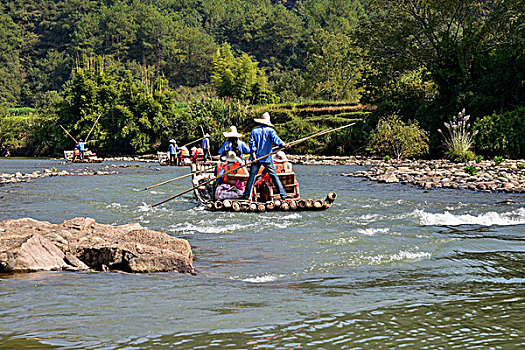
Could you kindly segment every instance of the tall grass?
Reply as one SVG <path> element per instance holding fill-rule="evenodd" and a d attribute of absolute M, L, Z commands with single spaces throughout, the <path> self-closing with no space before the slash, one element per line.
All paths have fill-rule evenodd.
<path fill-rule="evenodd" d="M 474 159 L 475 155 L 471 149 L 473 142 L 473 137 L 477 134 L 477 130 L 472 133 L 469 130 L 471 125 L 468 122 L 470 116 L 465 114 L 465 108 L 457 114 L 459 115 L 453 117 L 450 123 L 444 123 L 446 130 L 444 133 L 441 129 L 437 129 L 444 137 L 445 157 L 453 161 L 469 161 Z"/>

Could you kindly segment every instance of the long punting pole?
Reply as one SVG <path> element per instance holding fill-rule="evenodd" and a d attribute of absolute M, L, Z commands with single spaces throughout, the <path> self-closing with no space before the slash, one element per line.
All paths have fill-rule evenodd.
<path fill-rule="evenodd" d="M 100 118 L 102 114 L 102 112 L 101 112 L 94 123 L 88 134 L 86 138 L 86 142 L 85 140 L 86 144 L 95 126 Z"/>
<path fill-rule="evenodd" d="M 78 143 L 76 139 L 61 125 L 59 123 L 59 125 L 66 133 L 75 143 Z"/>
<path fill-rule="evenodd" d="M 142 191 L 148 190 L 155 187 L 159 186 L 181 179 L 204 172 L 208 171 L 213 169 L 215 167 L 210 167 L 199 171 L 189 173 L 172 179 L 156 184 L 149 186 L 141 190 Z"/>
<path fill-rule="evenodd" d="M 265 158 L 271 155 L 275 154 L 281 150 L 281 148 L 279 148 L 266 155 L 260 157 L 247 163 L 246 165 L 242 165 L 227 171 L 219 176 L 211 178 L 203 182 L 196 186 L 195 186 L 168 198 L 160 202 L 154 204 L 149 206 L 152 208 L 167 202 L 178 197 L 195 189 L 201 186 L 216 180 L 216 179 L 232 172 L 242 167 L 250 165 L 259 161 L 260 160 Z M 314 137 L 316 137 L 339 130 L 349 127 L 356 123 L 352 123 L 347 125 L 332 129 L 329 129 L 295 141 L 289 142 L 288 147 L 294 146 L 305 141 Z"/>
<path fill-rule="evenodd" d="M 199 141 L 203 140 L 206 137 L 201 137 L 182 146 L 181 147 L 181 148 L 184 147 L 188 146 Z"/>

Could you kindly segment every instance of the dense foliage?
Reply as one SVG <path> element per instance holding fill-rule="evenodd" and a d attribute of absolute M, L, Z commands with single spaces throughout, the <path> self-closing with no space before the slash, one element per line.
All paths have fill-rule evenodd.
<path fill-rule="evenodd" d="M 405 116 L 417 118 L 425 129 L 434 132 L 458 110 L 465 108 L 470 111 L 473 121 L 497 111 L 510 111 L 521 105 L 525 99 L 524 78 L 525 69 L 524 40 L 525 18 L 522 0 L 471 0 L 459 1 L 449 0 L 403 1 L 368 0 L 369 12 L 375 14 L 367 19 L 359 34 L 367 52 L 367 65 L 364 91 L 366 100 L 378 105 L 378 111 L 400 113 Z M 438 135 L 434 133 L 434 145 L 439 143 Z"/>
<path fill-rule="evenodd" d="M 248 54 L 244 53 L 239 57 L 234 57 L 229 44 L 225 43 L 218 49 L 213 61 L 214 65 L 212 78 L 214 86 L 219 97 L 227 97 L 243 101 L 247 101 L 253 104 L 270 104 L 278 101 L 277 96 L 272 92 L 268 90 L 267 78 L 263 71 L 258 68 L 258 62 L 254 62 Z"/>
<path fill-rule="evenodd" d="M 276 126 L 289 140 L 330 125 L 339 125 L 353 118 L 344 107 L 332 113 L 335 104 L 320 111 L 307 104 L 312 100 L 323 100 L 348 106 L 348 100 L 375 106 L 372 115 L 351 130 L 302 145 L 297 151 L 346 154 L 365 150 L 368 135 L 383 115 L 398 114 L 401 121 L 415 120 L 428 132 L 432 155 L 439 155 L 441 139 L 437 131 L 458 110 L 466 108 L 480 133 L 476 141 L 476 151 L 491 154 L 501 153 L 513 157 L 525 157 L 518 130 L 524 123 L 525 18 L 522 0 L 430 0 L 398 1 L 376 0 L 130 0 L 0 0 L 0 152 L 35 154 L 55 152 L 72 145 L 58 125 L 63 124 L 75 137 L 86 136 L 100 114 L 100 119 L 90 136 L 91 146 L 108 153 L 148 152 L 164 148 L 168 137 L 175 136 L 182 140 L 201 135 L 200 127 L 221 137 L 217 128 L 236 122 L 249 128 L 252 111 L 268 110 L 283 120 Z M 273 105 L 279 101 L 293 106 Z M 26 119 L 12 118 L 25 115 Z"/>
<path fill-rule="evenodd" d="M 490 155 L 503 155 L 510 158 L 515 158 L 525 154 L 525 106 L 509 112 L 502 114 L 495 113 L 487 116 L 477 121 L 473 128 L 480 132 L 476 135 L 475 142 L 477 151 L 485 152 Z"/>

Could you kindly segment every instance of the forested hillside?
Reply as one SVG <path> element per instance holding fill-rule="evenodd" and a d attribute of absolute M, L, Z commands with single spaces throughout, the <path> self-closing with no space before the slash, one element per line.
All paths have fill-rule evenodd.
<path fill-rule="evenodd" d="M 439 152 L 436 129 L 464 107 L 475 122 L 483 120 L 490 125 L 480 129 L 480 142 L 490 142 L 500 146 L 480 145 L 486 153 L 525 152 L 519 141 L 501 141 L 501 129 L 517 129 L 523 124 L 524 76 L 525 58 L 523 1 L 517 0 L 431 0 L 421 1 L 351 0 L 160 0 L 141 1 L 42 0 L 0 0 L 0 116 L 0 153 L 53 153 L 68 144 L 67 138 L 56 128 L 59 123 L 79 135 L 102 113 L 101 123 L 94 132 L 93 142 L 106 152 L 145 152 L 164 147 L 167 139 L 174 134 L 189 137 L 201 131 L 181 129 L 195 126 L 189 120 L 206 120 L 203 128 L 213 129 L 214 125 L 192 106 L 200 104 L 228 110 L 230 103 L 247 112 L 278 103 L 292 104 L 315 100 L 358 102 L 377 107 L 361 129 L 362 143 L 380 116 L 395 113 L 405 120 L 417 120 L 423 128 L 430 132 L 434 153 Z M 309 130 L 335 121 L 330 113 L 321 113 L 325 118 L 312 114 L 294 122 L 307 123 Z M 34 107 L 36 111 L 21 122 L 13 107 Z M 346 147 L 332 147 L 334 152 L 348 153 L 365 148 L 357 145 Z M 217 125 L 224 126 L 234 118 L 229 116 L 224 120 L 213 120 Z M 206 101 L 210 97 L 221 102 Z"/>

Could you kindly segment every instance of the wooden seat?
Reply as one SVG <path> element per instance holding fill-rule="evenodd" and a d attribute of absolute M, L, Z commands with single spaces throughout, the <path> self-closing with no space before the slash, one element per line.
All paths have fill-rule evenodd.
<path fill-rule="evenodd" d="M 71 161 L 73 159 L 74 155 L 73 156 L 74 151 L 65 150 L 64 152 L 64 156 L 67 161 Z"/>
<path fill-rule="evenodd" d="M 296 181 L 295 177 L 295 173 L 279 173 L 278 176 L 288 197 L 293 198 L 300 198 L 299 185 Z M 266 201 L 273 200 L 278 191 L 273 184 L 264 182 L 255 192 L 255 197 L 257 201 Z"/>

